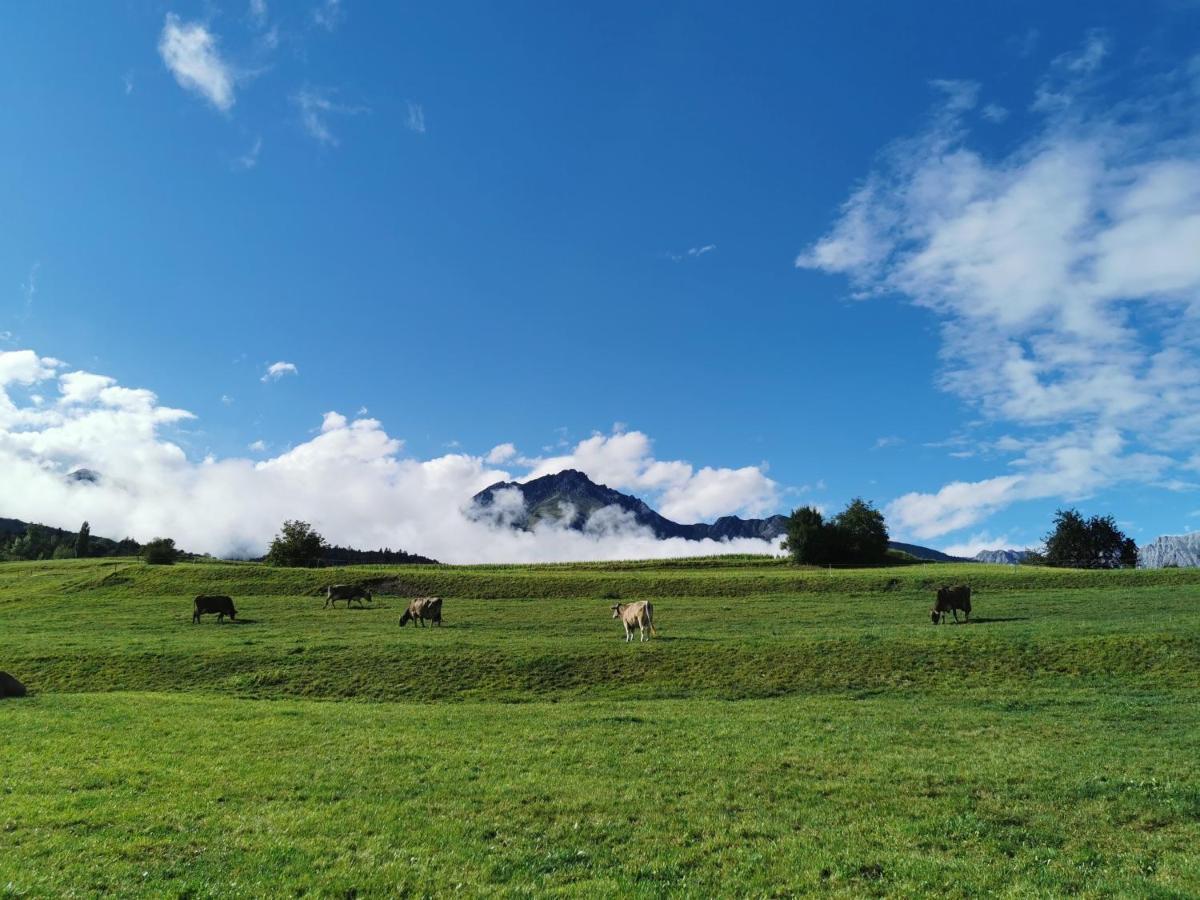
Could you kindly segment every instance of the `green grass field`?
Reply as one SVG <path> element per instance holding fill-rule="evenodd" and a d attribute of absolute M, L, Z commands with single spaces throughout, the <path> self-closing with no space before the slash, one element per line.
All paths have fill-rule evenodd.
<path fill-rule="evenodd" d="M 1200 896 L 1200 573 L 1187 570 L 1094 572 L 951 565 L 829 572 L 745 559 L 579 565 L 275 570 L 252 564 L 190 564 L 159 568 L 118 560 L 0 565 L 0 667 L 22 679 L 34 694 L 0 706 L 0 895 L 291 896 L 464 895 L 513 896 L 1063 895 Z M 976 591 L 972 625 L 933 627 L 928 618 L 932 586 L 963 581 Z M 660 639 L 630 646 L 608 613 L 613 598 L 654 600 Z M 321 585 L 364 579 L 384 589 L 366 609 L 322 610 Z M 443 595 L 446 627 L 400 630 L 403 594 Z M 200 592 L 233 594 L 240 622 L 191 624 L 191 597 Z"/>

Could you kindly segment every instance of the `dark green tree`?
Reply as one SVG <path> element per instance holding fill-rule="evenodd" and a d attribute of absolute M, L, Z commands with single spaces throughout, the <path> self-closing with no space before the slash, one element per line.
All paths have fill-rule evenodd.
<path fill-rule="evenodd" d="M 885 561 L 888 548 L 889 535 L 883 514 L 870 503 L 859 498 L 855 498 L 832 520 L 834 549 L 831 555 L 835 562 L 859 565 L 872 565 Z"/>
<path fill-rule="evenodd" d="M 156 565 L 172 565 L 176 562 L 178 554 L 174 540 L 169 538 L 156 538 L 142 546 L 142 557 L 147 564 Z"/>
<path fill-rule="evenodd" d="M 1055 514 L 1053 530 L 1046 536 L 1043 563 L 1048 566 L 1074 568 L 1112 568 L 1135 567 L 1137 563 L 1137 548 L 1135 542 L 1122 533 L 1111 516 L 1096 516 L 1086 519 L 1075 509 L 1059 509 Z"/>
<path fill-rule="evenodd" d="M 313 529 L 309 523 L 296 520 L 287 520 L 283 525 L 280 533 L 273 540 L 265 560 L 270 565 L 285 567 L 316 567 L 322 552 L 327 546 L 323 537 Z"/>
<path fill-rule="evenodd" d="M 85 558 L 89 556 L 91 551 L 90 540 L 90 527 L 88 522 L 84 521 L 81 526 L 75 544 L 75 555 L 79 558 Z"/>
<path fill-rule="evenodd" d="M 787 521 L 787 537 L 781 547 L 789 554 L 793 563 L 800 565 L 823 565 L 829 562 L 828 553 L 830 543 L 828 539 L 829 526 L 825 523 L 821 513 L 813 507 L 805 506 L 793 510 Z"/>

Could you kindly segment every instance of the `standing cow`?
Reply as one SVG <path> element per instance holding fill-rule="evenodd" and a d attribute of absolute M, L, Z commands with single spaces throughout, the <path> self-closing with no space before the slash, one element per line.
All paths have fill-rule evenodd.
<path fill-rule="evenodd" d="M 423 628 L 427 619 L 433 625 L 442 626 L 442 599 L 438 597 L 423 597 L 411 600 L 405 612 L 399 620 L 399 624 L 402 628 L 409 621 L 413 621 L 415 627 L 418 623 Z"/>
<path fill-rule="evenodd" d="M 216 614 L 218 618 L 218 623 L 223 623 L 225 615 L 236 621 L 236 611 L 231 597 L 222 595 L 200 595 L 195 598 L 194 604 L 193 623 L 198 624 L 202 614 Z"/>
<path fill-rule="evenodd" d="M 964 610 L 968 624 L 971 610 L 971 587 L 963 585 L 951 587 L 943 587 L 938 589 L 934 606 L 931 610 L 931 617 L 933 624 L 940 624 L 947 613 L 952 613 L 957 625 L 958 621 L 958 610 Z"/>
<path fill-rule="evenodd" d="M 658 636 L 653 624 L 653 607 L 649 601 L 637 601 L 629 604 L 616 603 L 611 607 L 612 618 L 621 620 L 624 626 L 626 643 L 632 641 L 633 632 L 636 627 L 640 633 L 640 641 L 646 641 L 648 630 L 652 636 Z"/>
<path fill-rule="evenodd" d="M 332 604 L 335 608 L 337 600 L 345 600 L 348 609 L 351 601 L 357 599 L 362 604 L 363 600 L 372 601 L 374 596 L 371 591 L 360 586 L 339 584 L 328 586 L 326 590 L 326 601 L 323 608 L 329 608 Z"/>

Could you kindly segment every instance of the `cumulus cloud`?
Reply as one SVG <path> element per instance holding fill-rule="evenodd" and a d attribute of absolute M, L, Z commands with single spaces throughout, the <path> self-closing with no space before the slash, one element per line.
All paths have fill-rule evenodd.
<path fill-rule="evenodd" d="M 290 362 L 282 361 L 278 361 L 269 365 L 261 380 L 264 383 L 278 380 L 286 375 L 298 375 L 298 369 L 296 365 Z"/>
<path fill-rule="evenodd" d="M 403 455 L 403 442 L 387 433 L 379 420 L 327 411 L 316 434 L 282 453 L 257 460 L 242 457 L 191 459 L 171 433 L 192 414 L 162 405 L 151 391 L 125 388 L 105 375 L 65 369 L 60 362 L 26 350 L 0 353 L 0 489 L 5 515 L 67 527 L 88 519 L 95 533 L 144 539 L 165 534 L 192 551 L 244 556 L 261 554 L 285 518 L 309 520 L 332 541 L 364 547 L 398 546 L 451 562 L 572 560 L 673 556 L 728 552 L 769 552 L 772 546 L 762 541 L 711 542 L 659 541 L 615 509 L 595 514 L 581 533 L 547 524 L 527 533 L 490 525 L 465 514 L 471 497 L 486 486 L 515 477 L 486 458 L 456 452 L 424 461 Z M 648 455 L 648 440 L 636 433 L 583 443 L 576 451 L 588 460 L 610 459 L 649 483 L 685 491 L 690 480 L 693 505 L 741 503 L 726 483 L 728 470 L 702 469 L 689 479 L 668 476 L 676 464 L 657 461 Z M 99 483 L 82 485 L 65 476 L 78 467 L 102 473 Z M 29 394 L 43 384 L 58 394 L 39 405 Z M 494 456 L 512 460 L 512 445 L 500 444 Z M 758 477 L 747 478 L 750 491 L 762 490 Z M 605 451 L 603 444 L 614 439 L 622 452 Z M 254 442 L 255 454 L 268 453 L 266 442 Z M 636 445 L 647 451 L 629 456 Z"/>
<path fill-rule="evenodd" d="M 513 443 L 508 442 L 496 446 L 491 449 L 485 458 L 488 463 L 493 464 L 502 464 L 516 457 L 518 453 L 517 449 Z"/>
<path fill-rule="evenodd" d="M 227 112 L 235 103 L 233 70 L 219 54 L 217 37 L 199 22 L 182 22 L 175 13 L 168 13 L 159 40 L 158 51 L 164 63 L 184 89 L 197 93 L 222 112 Z"/>
<path fill-rule="evenodd" d="M 1009 152 L 992 156 L 974 147 L 964 115 L 971 92 L 940 86 L 946 97 L 921 134 L 894 143 L 844 205 L 831 230 L 797 256 L 797 266 L 847 275 L 861 298 L 898 293 L 940 316 L 944 341 L 941 385 L 983 411 L 987 421 L 1027 428 L 1008 473 L 899 497 L 887 510 L 896 526 L 926 538 L 971 525 L 1015 502 L 1036 498 L 1081 497 L 1123 481 L 1153 484 L 1178 462 L 1178 455 L 1200 438 L 1200 251 L 1200 87 L 1181 70 L 1163 74 L 1152 93 L 1114 103 L 1092 97 L 1091 86 L 1108 50 L 1108 40 L 1097 31 L 1079 50 L 1056 59 L 1033 104 L 1042 116 L 1037 129 Z"/>

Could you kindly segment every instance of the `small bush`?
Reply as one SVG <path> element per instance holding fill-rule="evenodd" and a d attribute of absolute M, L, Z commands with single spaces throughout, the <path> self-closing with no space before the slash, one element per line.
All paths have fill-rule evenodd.
<path fill-rule="evenodd" d="M 143 546 L 141 556 L 146 563 L 152 565 L 172 565 L 176 562 L 178 555 L 174 540 L 169 538 L 156 538 Z"/>

